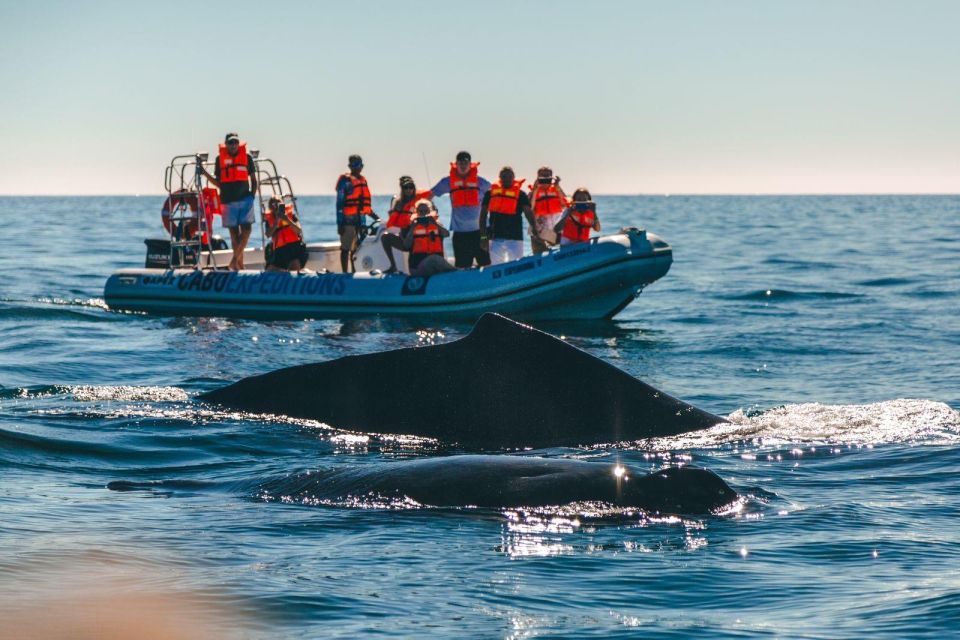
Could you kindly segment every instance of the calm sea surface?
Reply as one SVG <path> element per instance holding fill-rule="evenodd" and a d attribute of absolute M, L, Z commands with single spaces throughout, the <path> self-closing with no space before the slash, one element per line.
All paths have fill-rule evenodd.
<path fill-rule="evenodd" d="M 673 245 L 675 265 L 613 321 L 540 327 L 672 394 L 733 421 L 704 433 L 617 449 L 544 449 L 538 455 L 625 462 L 647 472 L 675 459 L 710 467 L 748 498 L 740 514 L 687 520 L 562 509 L 531 512 L 289 505 L 255 488 L 290 473 L 440 454 L 427 448 L 338 436 L 323 425 L 223 412 L 194 401 L 196 394 L 249 375 L 285 366 L 393 348 L 448 342 L 469 332 L 469 325 L 437 321 L 419 325 L 390 320 L 275 322 L 161 318 L 111 313 L 102 304 L 102 285 L 113 269 L 143 265 L 145 236 L 160 237 L 160 197 L 0 198 L 0 451 L 0 637 L 23 637 L 64 615 L 121 617 L 139 601 L 152 602 L 161 624 L 184 624 L 181 637 L 487 637 L 936 638 L 955 635 L 960 621 L 960 197 L 598 197 L 598 212 L 606 229 L 641 225 Z M 308 241 L 334 238 L 332 200 L 319 196 L 300 201 Z M 180 480 L 177 490 L 114 492 L 104 487 L 113 480 Z M 530 386 L 549 394 L 550 378 L 565 372 L 547 372 Z"/>

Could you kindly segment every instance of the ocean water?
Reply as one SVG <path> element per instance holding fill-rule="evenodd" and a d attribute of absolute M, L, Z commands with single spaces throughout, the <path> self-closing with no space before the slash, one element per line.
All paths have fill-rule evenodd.
<path fill-rule="evenodd" d="M 521 454 L 617 461 L 647 472 L 673 461 L 714 469 L 745 498 L 738 512 L 697 518 L 659 518 L 580 505 L 532 510 L 429 509 L 407 504 L 290 502 L 255 489 L 293 473 L 449 454 L 416 442 L 342 436 L 332 425 L 223 411 L 194 400 L 199 392 L 278 367 L 394 348 L 441 343 L 464 336 L 470 325 L 438 321 L 416 324 L 387 319 L 268 322 L 150 317 L 110 312 L 102 303 L 102 282 L 116 268 L 143 265 L 145 236 L 160 237 L 160 197 L 0 198 L 7 233 L 0 237 L 0 615 L 0 638 L 41 637 L 80 627 L 131 629 L 125 637 L 257 638 L 386 636 L 391 637 L 895 638 L 952 637 L 960 626 L 960 316 L 960 196 L 695 197 L 599 197 L 597 210 L 606 229 L 639 225 L 659 234 L 674 247 L 674 267 L 612 321 L 539 326 L 673 395 L 732 420 L 702 433 L 614 448 L 547 449 Z M 301 200 L 308 241 L 334 238 L 331 198 Z M 117 479 L 157 484 L 154 490 L 118 492 L 105 487 Z M 552 371 L 530 384 L 536 393 L 548 393 Z M 409 372 L 398 372 L 398 384 L 415 383 Z"/>

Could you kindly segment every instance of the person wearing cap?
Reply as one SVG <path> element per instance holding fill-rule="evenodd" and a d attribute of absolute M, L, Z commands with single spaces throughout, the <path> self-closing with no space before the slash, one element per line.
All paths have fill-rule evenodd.
<path fill-rule="evenodd" d="M 452 212 L 450 225 L 455 263 L 458 268 L 471 268 L 475 262 L 478 266 L 490 265 L 490 254 L 481 246 L 479 218 L 481 201 L 492 185 L 489 181 L 478 175 L 478 163 L 474 163 L 469 152 L 461 150 L 456 156 L 456 161 L 450 165 L 450 174 L 439 181 L 431 190 L 434 197 L 450 194 Z"/>
<path fill-rule="evenodd" d="M 397 273 L 397 266 L 392 249 L 405 251 L 401 237 L 402 233 L 410 226 L 416 203 L 422 199 L 431 200 L 432 192 L 428 190 L 418 191 L 414 180 L 409 176 L 401 176 L 399 180 L 400 193 L 392 198 L 385 231 L 381 237 L 381 243 L 391 266 L 386 273 Z"/>
<path fill-rule="evenodd" d="M 201 170 L 210 182 L 219 188 L 222 211 L 223 226 L 229 229 L 233 254 L 229 264 L 229 270 L 242 270 L 244 266 L 244 253 L 255 219 L 254 206 L 254 195 L 258 188 L 256 167 L 252 155 L 248 154 L 246 143 L 241 141 L 237 133 L 226 133 L 224 143 L 219 146 L 219 153 L 215 165 L 215 175 L 211 174 L 201 166 Z"/>
<path fill-rule="evenodd" d="M 501 169 L 498 183 L 493 185 L 484 197 L 481 207 L 479 223 L 480 229 L 486 231 L 481 237 L 481 243 L 488 246 L 492 264 L 498 264 L 522 258 L 524 252 L 522 213 L 531 226 L 536 225 L 529 198 L 522 188 L 523 180 L 516 180 L 512 167 L 506 166 Z M 488 213 L 490 222 L 487 228 Z"/>
<path fill-rule="evenodd" d="M 444 272 L 455 271 L 456 267 L 449 264 L 444 256 L 443 239 L 449 236 L 450 232 L 439 222 L 437 213 L 431 201 L 427 199 L 416 200 L 415 212 L 409 225 L 402 235 L 404 249 L 410 252 L 409 264 L 411 276 L 426 277 Z"/>
<path fill-rule="evenodd" d="M 359 230 L 364 224 L 364 216 L 371 216 L 376 222 L 380 219 L 372 210 L 372 195 L 366 180 L 362 174 L 363 162 L 359 155 L 349 155 L 348 162 L 349 172 L 341 175 L 336 184 L 336 213 L 338 233 L 340 238 L 340 260 L 343 273 L 353 270 L 353 258 L 359 244 Z"/>
<path fill-rule="evenodd" d="M 556 235 L 553 228 L 558 222 L 564 210 L 568 203 L 568 199 L 560 186 L 560 178 L 554 176 L 553 171 L 550 167 L 544 166 L 538 169 L 536 183 L 529 186 L 531 205 L 534 212 L 535 225 L 529 228 L 532 254 L 537 254 L 548 250 L 549 246 L 557 244 Z"/>
<path fill-rule="evenodd" d="M 268 209 L 264 214 L 264 220 L 266 228 L 266 235 L 270 237 L 270 243 L 267 250 L 268 256 L 266 271 L 300 271 L 305 267 L 308 257 L 307 249 L 303 239 L 303 231 L 292 204 L 286 204 L 279 196 L 272 196 L 269 201 Z"/>

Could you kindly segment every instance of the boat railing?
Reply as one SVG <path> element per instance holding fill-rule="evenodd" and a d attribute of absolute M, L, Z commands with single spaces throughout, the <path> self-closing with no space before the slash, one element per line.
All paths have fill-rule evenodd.
<path fill-rule="evenodd" d="M 272 198 L 277 198 L 285 205 L 289 205 L 298 219 L 300 219 L 297 201 L 291 182 L 285 175 L 280 174 L 274 161 L 269 158 L 262 158 L 256 157 L 255 164 L 257 171 L 258 191 L 260 211 L 261 248 L 266 251 L 270 239 L 267 235 L 267 224 L 266 215 L 269 210 L 269 203 Z"/>
<path fill-rule="evenodd" d="M 206 251 L 206 266 L 217 268 L 212 239 L 212 212 L 206 212 L 210 205 L 203 196 L 203 188 L 206 178 L 201 168 L 212 170 L 214 166 L 206 152 L 175 156 L 165 170 L 164 185 L 168 198 L 166 205 L 168 223 L 170 266 L 193 266 L 198 269 L 204 266 L 203 255 Z"/>

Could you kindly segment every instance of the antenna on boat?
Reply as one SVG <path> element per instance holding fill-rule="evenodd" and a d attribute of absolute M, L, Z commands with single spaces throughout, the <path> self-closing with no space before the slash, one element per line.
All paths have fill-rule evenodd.
<path fill-rule="evenodd" d="M 432 180 L 430 176 L 428 165 L 425 153 L 425 151 L 422 151 L 422 157 L 426 175 L 428 184 L 428 186 L 432 186 Z"/>

